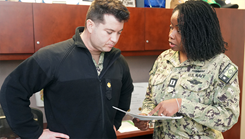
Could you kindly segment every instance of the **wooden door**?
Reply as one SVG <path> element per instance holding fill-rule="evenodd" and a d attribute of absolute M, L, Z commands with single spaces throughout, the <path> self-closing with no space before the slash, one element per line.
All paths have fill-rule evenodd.
<path fill-rule="evenodd" d="M 169 32 L 170 20 L 172 13 L 172 9 L 154 8 L 145 8 L 145 41 L 146 39 L 145 46 L 145 50 L 164 50 L 169 49 L 168 36 Z"/>
<path fill-rule="evenodd" d="M 9 2 L 2 1 L 4 2 L 0 2 L 0 31 L 1 29 L 0 38 L 0 54 L 22 54 L 33 53 L 34 51 L 33 29 L 32 10 L 32 4 L 30 3 Z"/>
<path fill-rule="evenodd" d="M 130 19 L 124 24 L 124 28 L 118 42 L 115 47 L 118 48 L 123 51 L 144 51 L 144 25 L 145 27 L 144 18 L 144 8 L 132 8 L 128 7 L 128 9 L 130 13 Z"/>
<path fill-rule="evenodd" d="M 89 7 L 88 6 L 78 5 L 55 4 L 54 4 L 33 3 L 34 23 L 35 45 L 35 51 L 36 51 L 42 47 L 72 38 L 75 33 L 75 29 L 79 26 L 84 26 L 85 23 L 86 13 Z"/>

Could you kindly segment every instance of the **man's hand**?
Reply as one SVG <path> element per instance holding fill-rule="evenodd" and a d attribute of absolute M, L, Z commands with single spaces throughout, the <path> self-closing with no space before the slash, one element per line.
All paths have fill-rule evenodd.
<path fill-rule="evenodd" d="M 165 116 L 172 116 L 179 111 L 179 107 L 178 105 L 179 103 L 181 107 L 181 101 L 183 100 L 179 99 L 169 99 L 171 100 L 166 100 L 159 103 L 148 115 L 150 116 L 154 114 L 154 113 L 158 111 L 158 116 L 164 115 Z M 178 104 L 177 102 L 178 100 Z"/>
<path fill-rule="evenodd" d="M 139 129 L 143 131 L 147 130 L 149 127 L 149 121 L 142 121 L 137 118 L 134 118 L 133 121 L 135 126 Z M 148 115 L 146 114 L 140 113 L 142 114 L 138 114 L 141 115 Z"/>
<path fill-rule="evenodd" d="M 61 133 L 53 132 L 48 129 L 47 129 L 43 130 L 43 131 L 42 135 L 38 138 L 41 139 L 55 139 L 60 138 L 69 139 L 69 136 L 65 134 Z"/>

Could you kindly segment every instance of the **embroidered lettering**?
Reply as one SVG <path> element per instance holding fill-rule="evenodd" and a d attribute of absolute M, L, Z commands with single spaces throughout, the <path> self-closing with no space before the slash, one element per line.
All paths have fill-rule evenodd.
<path fill-rule="evenodd" d="M 195 73 L 197 74 L 190 73 L 189 75 L 188 73 L 188 77 L 197 77 L 204 78 L 205 76 L 205 74 L 201 74 Z"/>

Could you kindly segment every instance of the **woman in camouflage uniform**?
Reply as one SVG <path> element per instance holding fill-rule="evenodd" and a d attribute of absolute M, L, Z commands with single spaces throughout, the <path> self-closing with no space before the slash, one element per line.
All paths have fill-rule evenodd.
<path fill-rule="evenodd" d="M 239 113 L 239 97 L 238 68 L 224 53 L 227 45 L 224 41 L 221 34 L 219 23 L 215 10 L 207 3 L 202 1 L 188 1 L 177 6 L 173 11 L 170 28 L 169 37 L 169 44 L 171 49 L 163 52 L 156 60 L 150 74 L 149 85 L 147 89 L 146 96 L 143 105 L 142 115 L 147 115 L 183 116 L 183 118 L 176 120 L 159 120 L 155 122 L 153 139 L 176 139 L 193 138 L 204 139 L 209 138 L 214 139 L 223 139 L 222 132 L 228 130 L 238 121 Z M 135 126 L 142 130 L 148 129 L 148 121 L 141 121 L 137 118 L 133 119 Z"/>

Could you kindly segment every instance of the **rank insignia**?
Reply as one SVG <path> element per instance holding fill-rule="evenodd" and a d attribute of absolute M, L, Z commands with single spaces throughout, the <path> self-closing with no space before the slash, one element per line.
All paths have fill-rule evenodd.
<path fill-rule="evenodd" d="M 106 90 L 112 90 L 112 86 L 111 81 L 110 79 L 106 79 Z"/>
<path fill-rule="evenodd" d="M 107 84 L 108 89 L 109 88 L 111 88 L 111 83 L 109 81 Z"/>
<path fill-rule="evenodd" d="M 233 77 L 237 72 L 238 71 L 236 67 L 233 65 L 229 63 L 224 69 L 219 76 L 219 79 L 225 83 L 227 84 Z"/>
<path fill-rule="evenodd" d="M 176 87 L 175 86 L 177 82 L 177 79 L 171 78 L 168 86 L 172 87 Z"/>

